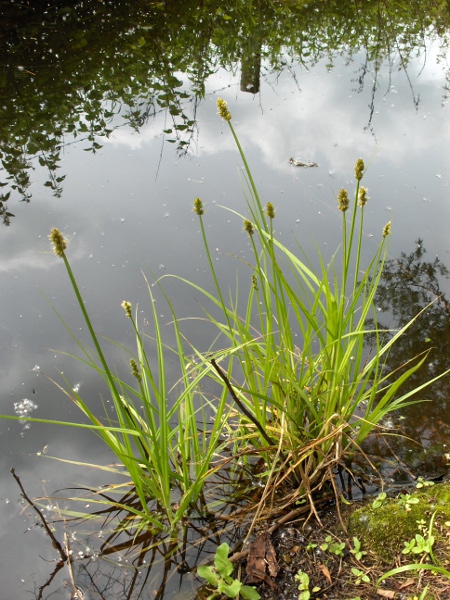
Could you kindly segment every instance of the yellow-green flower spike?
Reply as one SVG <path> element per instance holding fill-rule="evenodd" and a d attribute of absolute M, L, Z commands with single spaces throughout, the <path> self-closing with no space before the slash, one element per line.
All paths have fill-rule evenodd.
<path fill-rule="evenodd" d="M 53 250 L 56 256 L 62 257 L 64 256 L 64 252 L 67 246 L 65 238 L 57 228 L 53 228 L 49 237 L 53 245 Z"/>
<path fill-rule="evenodd" d="M 366 203 L 369 199 L 368 193 L 368 189 L 365 187 L 360 187 L 358 195 L 358 205 L 362 207 L 365 206 Z"/>
<path fill-rule="evenodd" d="M 355 167 L 355 177 L 358 182 L 362 179 L 365 166 L 363 161 L 360 157 L 356 162 Z"/>
<path fill-rule="evenodd" d="M 232 117 L 227 105 L 227 102 L 222 99 L 219 98 L 217 101 L 218 113 L 223 119 L 229 122 L 230 121 Z"/>
<path fill-rule="evenodd" d="M 266 205 L 266 214 L 270 219 L 274 219 L 275 217 L 275 210 L 273 204 L 270 202 L 269 201 Z"/>
<path fill-rule="evenodd" d="M 130 359 L 130 366 L 132 375 L 140 382 L 142 379 L 142 377 L 139 371 L 138 365 L 134 359 Z"/>
<path fill-rule="evenodd" d="M 251 236 L 253 235 L 254 231 L 253 223 L 250 221 L 246 219 L 244 221 L 244 230 Z"/>
<path fill-rule="evenodd" d="M 128 318 L 132 318 L 132 311 L 131 313 L 132 306 L 130 302 L 128 301 L 123 301 L 121 305 L 122 307 L 125 311 L 126 315 Z"/>
<path fill-rule="evenodd" d="M 342 188 L 339 192 L 338 195 L 338 207 L 340 211 L 345 212 L 346 212 L 349 206 L 349 199 L 348 194 L 346 190 Z"/>
<path fill-rule="evenodd" d="M 383 228 L 382 234 L 383 238 L 387 237 L 391 232 L 391 221 L 389 221 Z"/>
<path fill-rule="evenodd" d="M 194 199 L 194 206 L 193 210 L 198 216 L 202 216 L 204 213 L 203 204 L 201 199 L 197 197 L 197 198 Z"/>

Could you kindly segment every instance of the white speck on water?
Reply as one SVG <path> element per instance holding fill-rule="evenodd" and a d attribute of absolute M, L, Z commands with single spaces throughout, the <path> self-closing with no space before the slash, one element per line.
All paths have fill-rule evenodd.
<path fill-rule="evenodd" d="M 436 174 L 436 177 L 440 179 L 442 179 L 442 175 L 440 174 Z"/>
<path fill-rule="evenodd" d="M 170 213 L 169 212 L 165 212 L 164 214 L 164 218 L 168 218 L 170 215 Z"/>
<path fill-rule="evenodd" d="M 40 366 L 36 364 L 33 368 L 32 371 L 40 371 Z"/>

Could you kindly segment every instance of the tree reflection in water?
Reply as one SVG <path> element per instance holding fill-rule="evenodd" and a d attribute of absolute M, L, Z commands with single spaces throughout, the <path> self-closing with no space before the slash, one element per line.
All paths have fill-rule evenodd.
<path fill-rule="evenodd" d="M 368 84 L 372 89 L 367 128 L 371 130 L 377 96 L 385 95 L 380 74 L 382 65 L 390 83 L 393 68 L 404 70 L 410 86 L 414 106 L 419 102 L 408 74 L 409 62 L 417 55 L 427 56 L 427 39 L 436 41 L 438 49 L 437 63 L 450 78 L 446 61 L 450 15 L 447 5 L 428 0 L 411 3 L 394 0 L 363 2 L 286 2 L 230 0 L 226 5 L 217 0 L 199 3 L 194 0 L 155 2 L 116 0 L 112 2 L 55 0 L 50 3 L 12 2 L 0 0 L 2 23 L 0 34 L 0 84 L 2 91 L 0 110 L 0 216 L 5 224 L 10 224 L 9 200 L 15 196 L 28 203 L 31 198 L 32 171 L 38 166 L 47 172 L 45 184 L 58 198 L 62 193 L 65 174 L 60 171 L 64 146 L 82 140 L 85 149 L 94 153 L 100 149 L 102 141 L 118 127 L 127 125 L 136 131 L 161 111 L 168 118 L 163 133 L 166 141 L 174 143 L 181 153 L 187 152 L 196 134 L 196 108 L 204 98 L 207 79 L 222 67 L 233 73 L 241 65 L 241 91 L 256 93 L 260 90 L 260 80 L 287 70 L 296 82 L 295 67 L 309 68 L 326 59 L 329 71 L 341 57 L 348 65 L 355 61 L 357 94 Z M 362 66 L 358 66 L 361 50 L 365 56 Z"/>
<path fill-rule="evenodd" d="M 403 385 L 402 392 L 412 390 L 450 368 L 450 304 L 448 298 L 450 271 L 437 255 L 433 260 L 426 260 L 426 250 L 421 238 L 415 242 L 416 248 L 410 254 L 402 253 L 399 258 L 387 261 L 379 287 L 375 303 L 380 314 L 379 326 L 387 330 L 401 328 L 427 306 L 407 334 L 399 338 L 388 356 L 387 365 L 389 371 L 401 370 L 405 361 L 424 352 L 429 351 L 428 361 Z M 447 454 L 450 450 L 450 377 L 446 376 L 424 390 L 417 399 L 426 401 L 408 407 L 386 423 L 388 433 L 398 434 L 404 433 L 410 440 L 383 435 L 371 437 L 369 447 L 372 455 L 398 459 L 404 466 L 400 473 L 400 478 L 414 475 L 442 476 L 447 470 Z"/>
<path fill-rule="evenodd" d="M 70 555 L 70 561 L 58 561 L 49 577 L 35 592 L 36 600 L 43 600 L 70 589 L 71 599 L 77 600 L 77 588 L 83 600 L 109 600 L 116 598 L 131 600 L 144 599 L 160 600 L 164 598 L 186 597 L 195 598 L 200 581 L 195 574 L 197 565 L 213 558 L 217 546 L 226 540 L 233 550 L 240 550 L 243 538 L 254 516 L 254 505 L 263 489 L 255 483 L 255 469 L 262 467 L 257 463 L 252 466 L 226 467 L 218 473 L 205 493 L 217 509 L 213 513 L 208 511 L 205 503 L 200 502 L 172 536 L 167 533 L 157 532 L 136 522 L 133 516 L 133 506 L 138 504 L 139 500 L 132 490 L 117 500 L 112 493 L 84 488 L 70 488 L 60 491 L 64 494 L 73 493 L 73 498 L 61 497 L 45 498 L 45 503 L 51 506 L 58 516 L 51 522 L 60 537 L 64 536 L 66 553 Z M 97 501 L 105 501 L 105 507 L 80 518 L 78 514 L 89 504 L 94 507 Z M 127 506 L 127 511 L 117 506 Z"/>

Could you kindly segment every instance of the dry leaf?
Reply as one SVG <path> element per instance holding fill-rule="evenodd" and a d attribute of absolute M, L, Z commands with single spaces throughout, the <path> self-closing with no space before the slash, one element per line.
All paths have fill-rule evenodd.
<path fill-rule="evenodd" d="M 415 584 L 416 582 L 416 580 L 411 578 L 407 580 L 401 585 L 400 584 L 399 590 L 403 590 L 405 588 L 410 587 L 410 586 Z"/>
<path fill-rule="evenodd" d="M 395 598 L 396 591 L 388 590 L 378 589 L 376 594 L 384 598 L 391 599 L 391 600 Z"/>
<path fill-rule="evenodd" d="M 322 572 L 330 585 L 332 584 L 332 580 L 330 572 L 326 565 L 322 564 L 318 564 L 318 567 Z"/>
<path fill-rule="evenodd" d="M 247 583 L 257 583 L 264 581 L 272 587 L 277 587 L 270 577 L 276 577 L 280 568 L 277 561 L 275 551 L 271 542 L 270 535 L 266 532 L 259 532 L 255 541 L 250 544 L 247 559 L 247 565 L 246 569 L 247 579 Z"/>

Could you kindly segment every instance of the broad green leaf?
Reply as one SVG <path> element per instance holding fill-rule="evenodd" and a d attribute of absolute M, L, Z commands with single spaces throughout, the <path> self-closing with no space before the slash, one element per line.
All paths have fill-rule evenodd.
<path fill-rule="evenodd" d="M 198 575 L 207 581 L 211 585 L 214 587 L 218 587 L 220 579 L 214 569 L 211 566 L 201 565 L 197 569 Z"/>
<path fill-rule="evenodd" d="M 217 548 L 214 560 L 217 569 L 220 574 L 224 577 L 228 577 L 233 571 L 233 565 L 228 558 L 229 551 L 229 547 L 227 543 L 223 543 Z"/>

